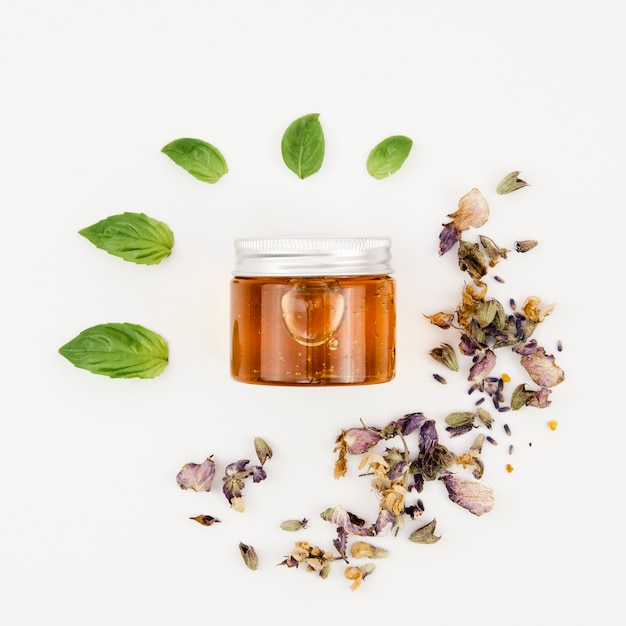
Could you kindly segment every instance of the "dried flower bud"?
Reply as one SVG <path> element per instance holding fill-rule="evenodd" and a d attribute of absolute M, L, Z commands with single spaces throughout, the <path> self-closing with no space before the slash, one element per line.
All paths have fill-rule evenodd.
<path fill-rule="evenodd" d="M 486 410 L 482 408 L 477 408 L 477 414 L 480 420 L 487 428 L 491 429 L 493 422 L 493 418 L 490 413 Z"/>
<path fill-rule="evenodd" d="M 374 429 L 366 428 L 351 428 L 343 433 L 343 438 L 348 453 L 353 454 L 362 454 L 376 445 L 382 438 L 380 432 Z"/>
<path fill-rule="evenodd" d="M 502 195 L 507 194 L 519 189 L 528 185 L 528 183 L 523 180 L 519 178 L 520 171 L 513 171 L 503 178 L 498 185 L 496 190 L 498 194 Z"/>
<path fill-rule="evenodd" d="M 446 343 L 442 343 L 440 347 L 432 349 L 429 354 L 434 359 L 452 371 L 458 371 L 459 368 L 456 353 L 453 347 Z"/>
<path fill-rule="evenodd" d="M 255 437 L 254 441 L 254 445 L 257 456 L 262 466 L 267 460 L 272 458 L 273 454 L 272 450 L 265 440 L 260 437 Z"/>
<path fill-rule="evenodd" d="M 176 477 L 177 482 L 181 489 L 185 490 L 190 489 L 199 492 L 206 492 L 210 491 L 212 482 L 215 475 L 215 463 L 210 456 L 202 464 L 190 463 L 185 464 L 179 472 Z"/>
<path fill-rule="evenodd" d="M 442 536 L 435 536 L 436 522 L 434 518 L 432 521 L 417 529 L 409 535 L 409 540 L 415 543 L 426 544 L 432 544 L 438 542 Z"/>
<path fill-rule="evenodd" d="M 365 558 L 365 557 L 373 559 L 384 558 L 388 556 L 389 552 L 385 548 L 378 547 L 366 542 L 358 541 L 351 545 L 351 555 L 355 558 Z"/>
<path fill-rule="evenodd" d="M 471 425 L 474 420 L 474 412 L 454 412 L 445 417 L 445 423 L 450 426 L 455 427 L 467 425 Z"/>
<path fill-rule="evenodd" d="M 221 520 L 209 515 L 199 515 L 194 517 L 188 518 L 195 521 L 202 525 L 206 526 L 210 526 L 215 523 L 219 523 Z"/>
<path fill-rule="evenodd" d="M 483 277 L 487 274 L 488 270 L 487 264 L 484 255 L 480 249 L 479 245 L 464 241 L 461 241 L 459 246 L 458 255 L 458 263 L 461 271 L 467 271 L 475 283 L 480 284 Z"/>
<path fill-rule="evenodd" d="M 254 570 L 258 569 L 259 562 L 258 557 L 253 547 L 240 542 L 239 545 L 239 549 L 245 564 L 249 569 Z"/>
<path fill-rule="evenodd" d="M 374 564 L 367 564 L 359 567 L 351 566 L 346 567 L 344 572 L 344 576 L 349 580 L 353 581 L 351 588 L 354 592 L 361 584 L 364 579 L 373 572 L 375 568 Z"/>
<path fill-rule="evenodd" d="M 289 520 L 285 521 L 280 524 L 281 529 L 289 532 L 293 532 L 298 531 L 307 527 L 308 520 L 305 517 L 301 520 Z"/>
<path fill-rule="evenodd" d="M 493 240 L 483 235 L 479 235 L 479 239 L 489 259 L 489 267 L 495 267 L 501 258 L 506 259 L 509 250 L 504 248 L 500 248 Z"/>
<path fill-rule="evenodd" d="M 519 240 L 521 241 L 516 241 L 514 245 L 517 252 L 524 253 L 530 250 L 535 247 L 539 243 L 535 240 Z"/>
<path fill-rule="evenodd" d="M 430 320 L 431 324 L 435 325 L 443 329 L 449 329 L 454 319 L 454 314 L 441 312 L 439 312 L 433 315 L 425 315 L 426 318 Z"/>

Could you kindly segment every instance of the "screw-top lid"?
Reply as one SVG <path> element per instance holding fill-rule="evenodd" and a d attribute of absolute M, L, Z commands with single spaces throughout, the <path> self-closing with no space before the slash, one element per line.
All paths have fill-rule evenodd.
<path fill-rule="evenodd" d="M 329 276 L 386 275 L 393 271 L 390 265 L 391 255 L 390 251 L 391 239 L 386 237 L 360 237 L 356 238 L 325 238 L 263 239 L 243 238 L 235 240 L 235 251 L 236 259 L 234 275 L 244 277 L 267 276 Z"/>

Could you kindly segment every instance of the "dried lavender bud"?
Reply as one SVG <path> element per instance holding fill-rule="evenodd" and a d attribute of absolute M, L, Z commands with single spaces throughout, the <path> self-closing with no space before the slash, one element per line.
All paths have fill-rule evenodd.
<path fill-rule="evenodd" d="M 509 455 L 512 455 L 514 451 L 514 447 L 515 446 L 511 445 L 509 447 Z"/>
<path fill-rule="evenodd" d="M 504 424 L 503 427 L 504 431 L 507 436 L 511 436 L 511 430 L 508 424 Z"/>
<path fill-rule="evenodd" d="M 434 518 L 432 521 L 417 529 L 409 535 L 409 540 L 415 543 L 426 544 L 432 544 L 438 542 L 441 538 L 441 536 L 435 536 L 436 525 L 436 521 Z"/>
<path fill-rule="evenodd" d="M 514 245 L 517 252 L 524 253 L 530 250 L 535 247 L 539 243 L 535 240 L 519 240 L 521 241 L 516 241 Z"/>
<path fill-rule="evenodd" d="M 438 382 L 441 384 L 447 384 L 447 380 L 443 377 L 436 373 L 433 373 L 433 378 Z"/>
<path fill-rule="evenodd" d="M 496 275 L 495 277 L 494 275 L 494 280 L 495 280 L 500 283 L 505 283 L 505 280 L 501 277 Z"/>
<path fill-rule="evenodd" d="M 432 349 L 429 354 L 434 359 L 452 371 L 458 371 L 459 368 L 456 353 L 453 347 L 446 343 L 442 343 L 440 347 Z"/>
<path fill-rule="evenodd" d="M 563 347 L 562 342 L 561 340 L 558 340 L 557 345 L 557 349 L 560 353 L 561 352 Z"/>
<path fill-rule="evenodd" d="M 254 445 L 256 453 L 260 463 L 262 465 L 268 460 L 272 458 L 273 454 L 272 450 L 265 440 L 260 437 L 255 437 L 254 441 Z"/>
<path fill-rule="evenodd" d="M 258 569 L 259 562 L 258 557 L 253 547 L 240 542 L 239 545 L 239 549 L 245 564 L 249 569 L 254 570 Z"/>
<path fill-rule="evenodd" d="M 486 441 L 493 445 L 498 445 L 497 441 L 494 438 L 490 436 L 486 436 Z"/>
<path fill-rule="evenodd" d="M 200 515 L 193 517 L 188 518 L 193 520 L 204 526 L 210 526 L 215 523 L 219 523 L 221 520 L 209 515 Z"/>
<path fill-rule="evenodd" d="M 288 520 L 281 523 L 280 526 L 281 529 L 289 532 L 293 532 L 298 531 L 307 527 L 308 521 L 305 517 L 301 520 Z"/>
<path fill-rule="evenodd" d="M 507 194 L 519 189 L 528 185 L 528 183 L 519 178 L 520 171 L 513 171 L 506 175 L 501 181 L 498 185 L 496 190 L 498 194 L 503 195 Z"/>

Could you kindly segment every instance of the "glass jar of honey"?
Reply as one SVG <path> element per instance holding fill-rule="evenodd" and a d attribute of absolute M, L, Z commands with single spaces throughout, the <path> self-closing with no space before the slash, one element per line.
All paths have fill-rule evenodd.
<path fill-rule="evenodd" d="M 231 375 L 239 382 L 273 385 L 360 385 L 388 382 L 395 376 L 395 282 L 390 276 L 390 239 L 383 237 L 355 238 L 235 239 L 235 268 L 231 286 Z"/>

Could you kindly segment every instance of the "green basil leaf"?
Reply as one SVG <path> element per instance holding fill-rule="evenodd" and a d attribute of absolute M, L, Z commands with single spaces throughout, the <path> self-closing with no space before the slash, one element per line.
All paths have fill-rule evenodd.
<path fill-rule="evenodd" d="M 410 152 L 413 143 L 411 139 L 405 136 L 398 135 L 389 137 L 382 141 L 373 148 L 368 157 L 366 165 L 368 173 L 377 179 L 382 179 L 398 171 L 404 163 Z"/>
<path fill-rule="evenodd" d="M 297 119 L 288 126 L 282 138 L 281 147 L 283 159 L 287 167 L 303 179 L 319 171 L 323 162 L 325 150 L 325 139 L 319 119 L 319 114 L 309 114 Z"/>
<path fill-rule="evenodd" d="M 111 254 L 127 261 L 139 264 L 156 264 L 170 255 L 174 242 L 173 233 L 167 225 L 142 213 L 125 213 L 111 216 L 79 231 L 79 234 L 85 237 L 97 247 Z"/>
<path fill-rule="evenodd" d="M 225 158 L 216 147 L 200 139 L 188 138 L 181 138 L 171 142 L 160 150 L 169 157 L 178 165 L 187 171 L 193 176 L 201 181 L 213 184 L 229 171 Z"/>
<path fill-rule="evenodd" d="M 94 326 L 83 331 L 59 349 L 59 353 L 76 366 L 96 374 L 108 376 L 112 378 L 154 378 L 162 373 L 168 362 L 168 344 L 161 336 L 139 325 L 127 323 L 108 323 Z"/>

